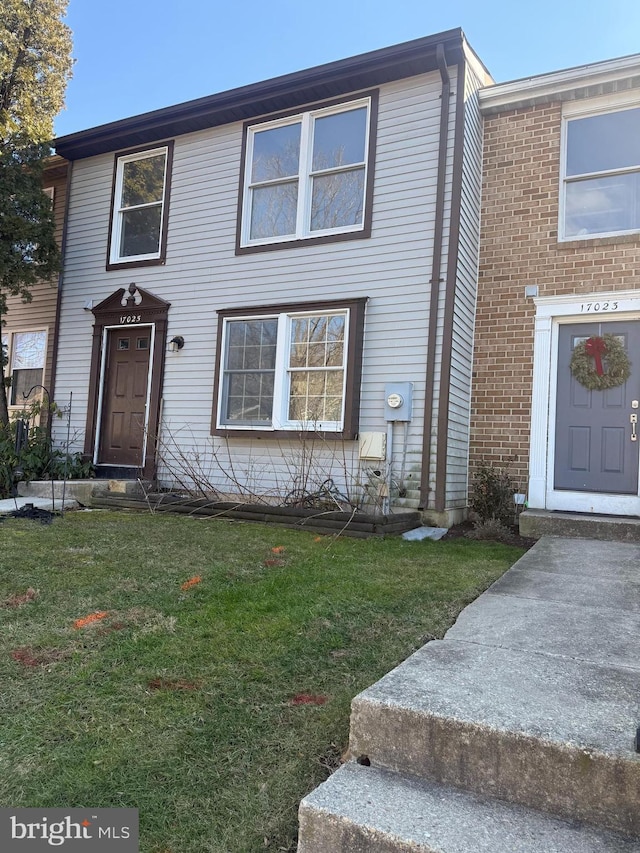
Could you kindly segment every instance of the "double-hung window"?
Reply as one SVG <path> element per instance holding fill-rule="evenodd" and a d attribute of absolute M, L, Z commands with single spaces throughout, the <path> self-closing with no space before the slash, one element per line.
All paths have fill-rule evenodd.
<path fill-rule="evenodd" d="M 40 396 L 42 382 L 45 363 L 46 345 L 46 330 L 37 331 L 14 332 L 9 342 L 9 335 L 3 335 L 2 341 L 9 364 L 8 374 L 11 378 L 11 387 L 9 405 L 14 406 L 24 406 Z"/>
<path fill-rule="evenodd" d="M 359 400 L 360 362 L 364 300 L 352 300 L 345 303 L 327 303 L 306 311 L 302 308 L 258 309 L 244 313 L 239 311 L 221 312 L 218 375 L 216 428 L 221 430 L 312 431 L 346 434 L 354 431 L 354 410 Z"/>
<path fill-rule="evenodd" d="M 359 237 L 366 228 L 370 203 L 369 174 L 372 168 L 371 122 L 373 98 L 368 97 L 247 127 L 244 173 L 243 202 L 240 247 L 274 244 L 314 237 L 351 234 Z"/>
<path fill-rule="evenodd" d="M 564 130 L 564 163 L 562 185 L 560 236 L 565 240 L 616 235 L 640 231 L 640 107 L 583 115 L 565 115 Z"/>
<path fill-rule="evenodd" d="M 112 215 L 109 248 L 108 267 L 137 263 L 160 263 L 164 260 L 166 249 L 166 229 L 168 210 L 168 200 L 172 147 L 171 143 L 160 147 L 117 156 L 115 165 Z"/>

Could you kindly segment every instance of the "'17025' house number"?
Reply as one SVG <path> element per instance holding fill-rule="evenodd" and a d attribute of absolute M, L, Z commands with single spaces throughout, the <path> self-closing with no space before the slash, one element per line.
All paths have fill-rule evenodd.
<path fill-rule="evenodd" d="M 126 324 L 139 323 L 141 320 L 141 315 L 121 315 L 120 318 L 120 324 Z"/>

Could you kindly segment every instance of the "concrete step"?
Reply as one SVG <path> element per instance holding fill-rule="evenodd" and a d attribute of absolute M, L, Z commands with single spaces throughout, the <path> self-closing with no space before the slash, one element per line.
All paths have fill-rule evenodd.
<path fill-rule="evenodd" d="M 527 509 L 519 515 L 519 529 L 522 536 L 538 539 L 543 536 L 562 536 L 626 542 L 640 542 L 640 517 L 624 517 L 551 511 L 536 509 Z"/>
<path fill-rule="evenodd" d="M 415 778 L 355 764 L 347 764 L 303 800 L 300 807 L 300 829 L 298 853 L 640 853 L 640 840 L 542 814 L 533 810 Z"/>
<path fill-rule="evenodd" d="M 634 738 L 640 719 L 640 680 L 638 670 L 582 662 L 578 668 L 571 659 L 448 640 L 431 642 L 382 679 L 355 698 L 352 705 L 350 751 L 353 756 L 367 755 L 373 765 L 408 773 L 628 833 L 640 835 L 640 756 L 634 750 Z"/>
<path fill-rule="evenodd" d="M 79 479 L 77 480 L 57 481 L 43 480 L 18 483 L 18 494 L 23 497 L 36 497 L 51 498 L 52 493 L 55 499 L 61 499 L 64 490 L 65 497 L 73 498 L 83 505 L 90 505 L 92 497 L 107 494 L 121 494 L 134 495 L 143 494 L 143 486 L 148 492 L 153 487 L 151 483 L 138 480 Z"/>

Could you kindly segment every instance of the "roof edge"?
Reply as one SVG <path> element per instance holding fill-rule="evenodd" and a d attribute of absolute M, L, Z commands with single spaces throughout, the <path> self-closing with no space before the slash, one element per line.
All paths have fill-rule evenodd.
<path fill-rule="evenodd" d="M 516 80 L 484 88 L 479 91 L 479 100 L 481 112 L 486 115 L 520 107 L 524 107 L 555 100 L 566 100 L 583 96 L 589 88 L 624 82 L 627 82 L 627 88 L 634 88 L 640 85 L 640 53 L 627 56 Z M 633 78 L 639 78 L 632 85 Z"/>
<path fill-rule="evenodd" d="M 433 69 L 438 68 L 435 59 L 435 49 L 438 44 L 444 44 L 449 62 L 456 62 L 462 53 L 464 38 L 462 29 L 458 28 L 284 75 L 127 118 L 57 138 L 54 142 L 56 152 L 71 160 L 115 150 L 139 143 L 145 137 L 149 142 L 175 135 L 180 122 L 190 122 L 184 133 L 272 112 L 274 101 L 292 102 L 298 94 L 302 98 L 322 83 L 334 86 L 336 91 L 357 91 L 373 84 L 366 78 L 371 77 L 393 80 L 430 70 L 430 53 L 434 54 Z"/>

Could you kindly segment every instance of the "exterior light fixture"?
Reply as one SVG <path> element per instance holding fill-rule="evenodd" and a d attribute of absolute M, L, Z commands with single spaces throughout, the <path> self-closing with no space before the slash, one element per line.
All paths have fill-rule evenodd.
<path fill-rule="evenodd" d="M 174 353 L 180 351 L 184 346 L 185 342 L 183 336 L 174 336 L 170 341 L 168 347 L 169 351 Z"/>

